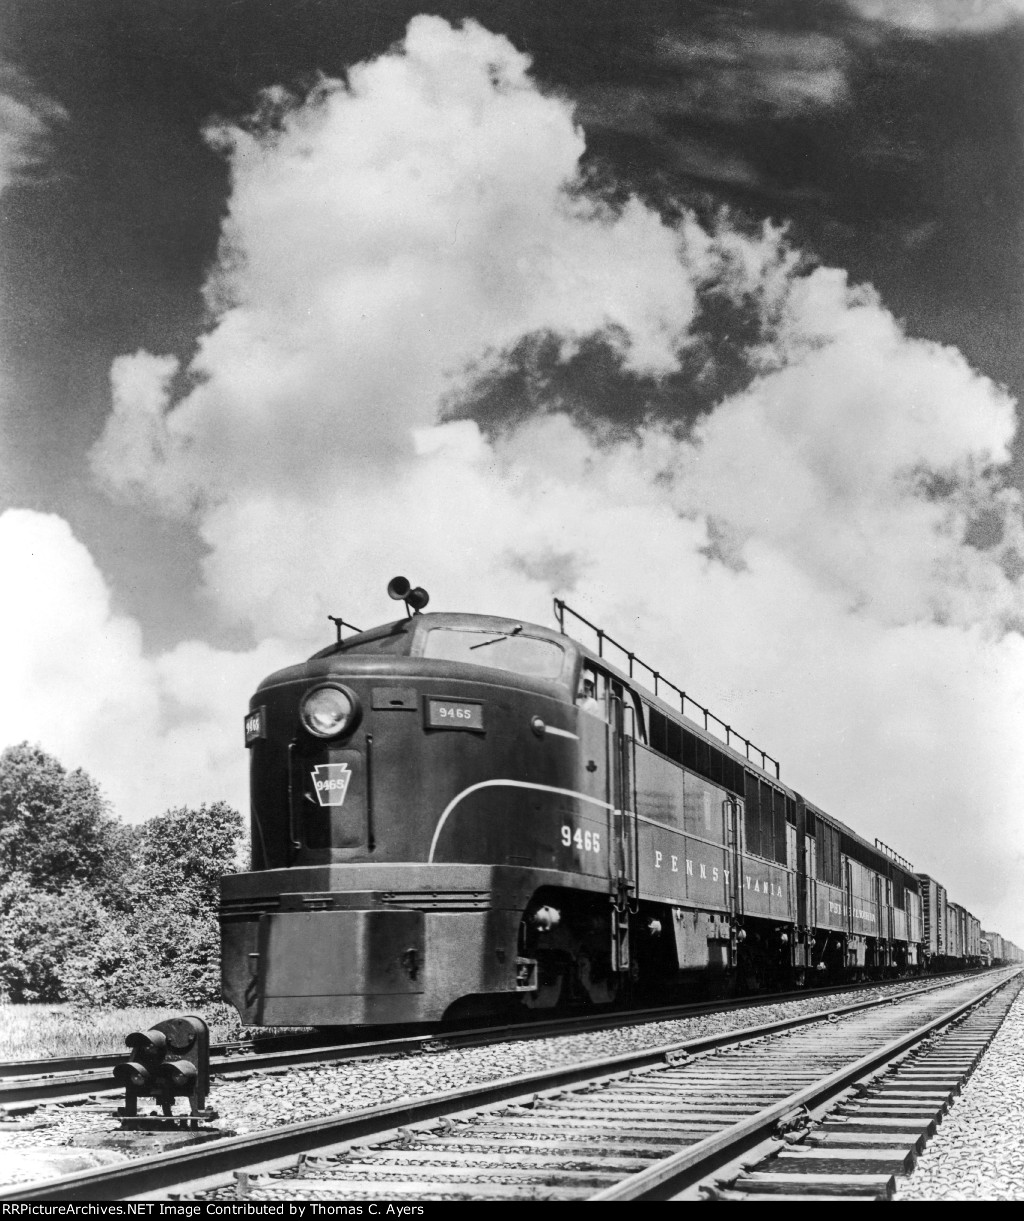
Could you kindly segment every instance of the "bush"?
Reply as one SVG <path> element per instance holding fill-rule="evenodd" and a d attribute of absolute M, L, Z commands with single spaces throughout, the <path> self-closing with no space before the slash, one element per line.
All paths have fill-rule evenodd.
<path fill-rule="evenodd" d="M 111 814 L 98 786 L 81 768 L 70 772 L 39 746 L 25 742 L 0 752 L 0 876 L 24 875 L 38 889 L 57 893 L 74 882 L 88 884 L 93 890 L 111 892 L 117 889 L 125 859 L 116 849 L 123 830 Z"/>
<path fill-rule="evenodd" d="M 241 815 L 223 801 L 197 808 L 181 807 L 169 810 L 138 827 L 131 872 L 125 883 L 133 903 L 147 905 L 155 901 L 173 905 L 175 912 L 195 916 L 216 912 L 219 901 L 220 876 L 236 870 L 236 849 L 243 831 Z"/>
<path fill-rule="evenodd" d="M 220 1001 L 220 936 L 217 918 L 220 875 L 236 870 L 243 829 L 241 814 L 224 803 L 176 808 L 133 828 L 111 819 L 97 785 L 81 770 L 70 772 L 40 747 L 24 743 L 0 753 L 0 877 L 10 875 L 0 890 L 0 992 L 19 1002 L 70 1000 L 89 1005 L 203 1005 Z"/>
<path fill-rule="evenodd" d="M 67 998 L 78 1003 L 107 1006 L 143 1006 L 149 1005 L 198 1006 L 220 1001 L 219 949 L 220 939 L 216 918 L 209 914 L 197 918 L 167 911 L 164 907 L 135 912 L 130 918 L 120 917 L 109 922 L 95 943 L 68 963 L 63 976 Z"/>
<path fill-rule="evenodd" d="M 57 1001 L 65 997 L 68 970 L 92 949 L 110 923 L 111 916 L 92 892 L 81 883 L 72 883 L 58 895 L 41 891 L 24 875 L 16 875 L 0 889 L 0 987 L 13 1001 Z"/>
<path fill-rule="evenodd" d="M 171 810 L 137 827 L 132 868 L 125 880 L 128 911 L 110 924 L 92 950 L 68 967 L 68 998 L 101 1005 L 203 1005 L 220 1001 L 220 933 L 217 915 L 220 876 L 235 869 L 236 849 L 242 828 L 241 815 L 223 802 L 194 809 L 184 807 Z"/>

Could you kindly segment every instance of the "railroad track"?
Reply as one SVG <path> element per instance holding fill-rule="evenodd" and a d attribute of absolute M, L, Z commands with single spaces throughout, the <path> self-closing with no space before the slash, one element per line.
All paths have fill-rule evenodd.
<path fill-rule="evenodd" d="M 14 1060 L 0 1061 L 0 1082 L 13 1078 L 83 1074 L 111 1068 L 124 1059 L 126 1052 L 122 1050 L 118 1052 L 60 1057 L 36 1057 Z M 323 1044 L 323 1039 L 310 1034 L 283 1036 L 272 1036 L 258 1040 L 239 1039 L 211 1045 L 211 1054 L 225 1057 L 255 1053 L 258 1049 L 265 1052 L 294 1050 Z"/>
<path fill-rule="evenodd" d="M 0 1193 L 0 1200 L 67 1200 L 187 1197 L 223 1200 L 337 1199 L 363 1200 L 547 1198 L 628 1199 L 684 1198 L 689 1193 L 787 1196 L 886 1195 L 993 1034 L 1024 980 L 1020 973 L 1002 972 L 844 1008 L 545 1072 L 206 1144 Z M 742 1167 L 769 1159 L 774 1169 Z M 843 1113 L 814 1125 L 839 1105 Z"/>
<path fill-rule="evenodd" d="M 314 1035 L 284 1036 L 252 1042 L 238 1041 L 211 1046 L 211 1074 L 224 1078 L 314 1064 L 326 1064 L 445 1048 L 465 1048 L 498 1041 L 545 1038 L 568 1033 L 622 1027 L 656 1021 L 691 1018 L 739 1009 L 842 994 L 871 988 L 914 987 L 910 981 L 883 981 L 873 984 L 860 983 L 694 1004 L 662 1006 L 624 1011 L 611 1011 L 472 1028 L 440 1028 L 413 1034 L 392 1034 L 360 1042 L 324 1042 Z M 0 1062 L 0 1118 L 26 1112 L 45 1102 L 68 1102 L 120 1092 L 111 1079 L 112 1068 L 126 1059 L 127 1053 Z"/>

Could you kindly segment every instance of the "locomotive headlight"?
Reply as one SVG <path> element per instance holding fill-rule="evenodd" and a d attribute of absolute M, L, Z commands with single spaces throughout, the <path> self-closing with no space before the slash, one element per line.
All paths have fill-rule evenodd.
<path fill-rule="evenodd" d="M 358 703 L 355 696 L 344 688 L 333 686 L 322 686 L 313 689 L 303 697 L 299 708 L 300 718 L 305 728 L 315 736 L 323 738 L 335 737 L 352 728 L 358 716 Z"/>

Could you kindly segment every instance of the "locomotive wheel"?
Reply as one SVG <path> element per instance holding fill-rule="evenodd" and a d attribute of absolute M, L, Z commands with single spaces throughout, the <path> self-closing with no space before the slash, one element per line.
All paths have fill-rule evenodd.
<path fill-rule="evenodd" d="M 566 986 L 569 975 L 575 965 L 562 953 L 550 954 L 538 953 L 538 987 L 535 992 L 523 995 L 523 1004 L 529 1009 L 551 1009 L 568 999 L 569 990 Z"/>
<path fill-rule="evenodd" d="M 736 980 L 739 994 L 758 994 L 766 990 L 767 982 L 767 970 L 762 954 L 757 946 L 748 942 L 742 949 L 738 962 Z"/>
<path fill-rule="evenodd" d="M 562 997 L 565 979 L 564 974 L 559 974 L 552 983 L 540 985 L 536 992 L 526 995 L 523 1002 L 528 1008 L 546 1009 L 557 1007 Z"/>
<path fill-rule="evenodd" d="M 765 976 L 760 964 L 756 962 L 749 962 L 741 969 L 740 976 L 741 993 L 758 994 L 765 990 Z"/>
<path fill-rule="evenodd" d="M 623 975 L 603 968 L 584 952 L 578 959 L 578 978 L 581 988 L 593 1005 L 609 1005 L 617 1003 L 623 996 L 625 991 Z"/>

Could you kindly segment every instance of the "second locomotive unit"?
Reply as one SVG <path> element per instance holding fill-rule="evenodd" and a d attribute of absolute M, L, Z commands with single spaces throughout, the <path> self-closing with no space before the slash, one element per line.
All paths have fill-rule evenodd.
<path fill-rule="evenodd" d="M 257 689 L 244 725 L 251 761 L 252 871 L 222 879 L 223 992 L 247 1023 L 275 1025 L 355 1025 L 436 1021 L 513 1004 L 542 1009 L 566 1003 L 607 1004 L 664 984 L 715 978 L 748 987 L 847 973 L 893 974 L 920 967 L 922 887 L 908 863 L 862 838 L 781 782 L 776 762 L 726 726 L 677 688 L 652 671 L 654 694 L 638 682 L 639 660 L 623 649 L 621 666 L 609 664 L 610 637 L 596 629 L 596 650 L 559 631 L 498 616 L 421 612 L 427 594 L 397 577 L 388 592 L 407 601 L 408 617 L 336 641 L 307 661 L 270 675 Z M 558 602 L 560 626 L 571 611 Z"/>

